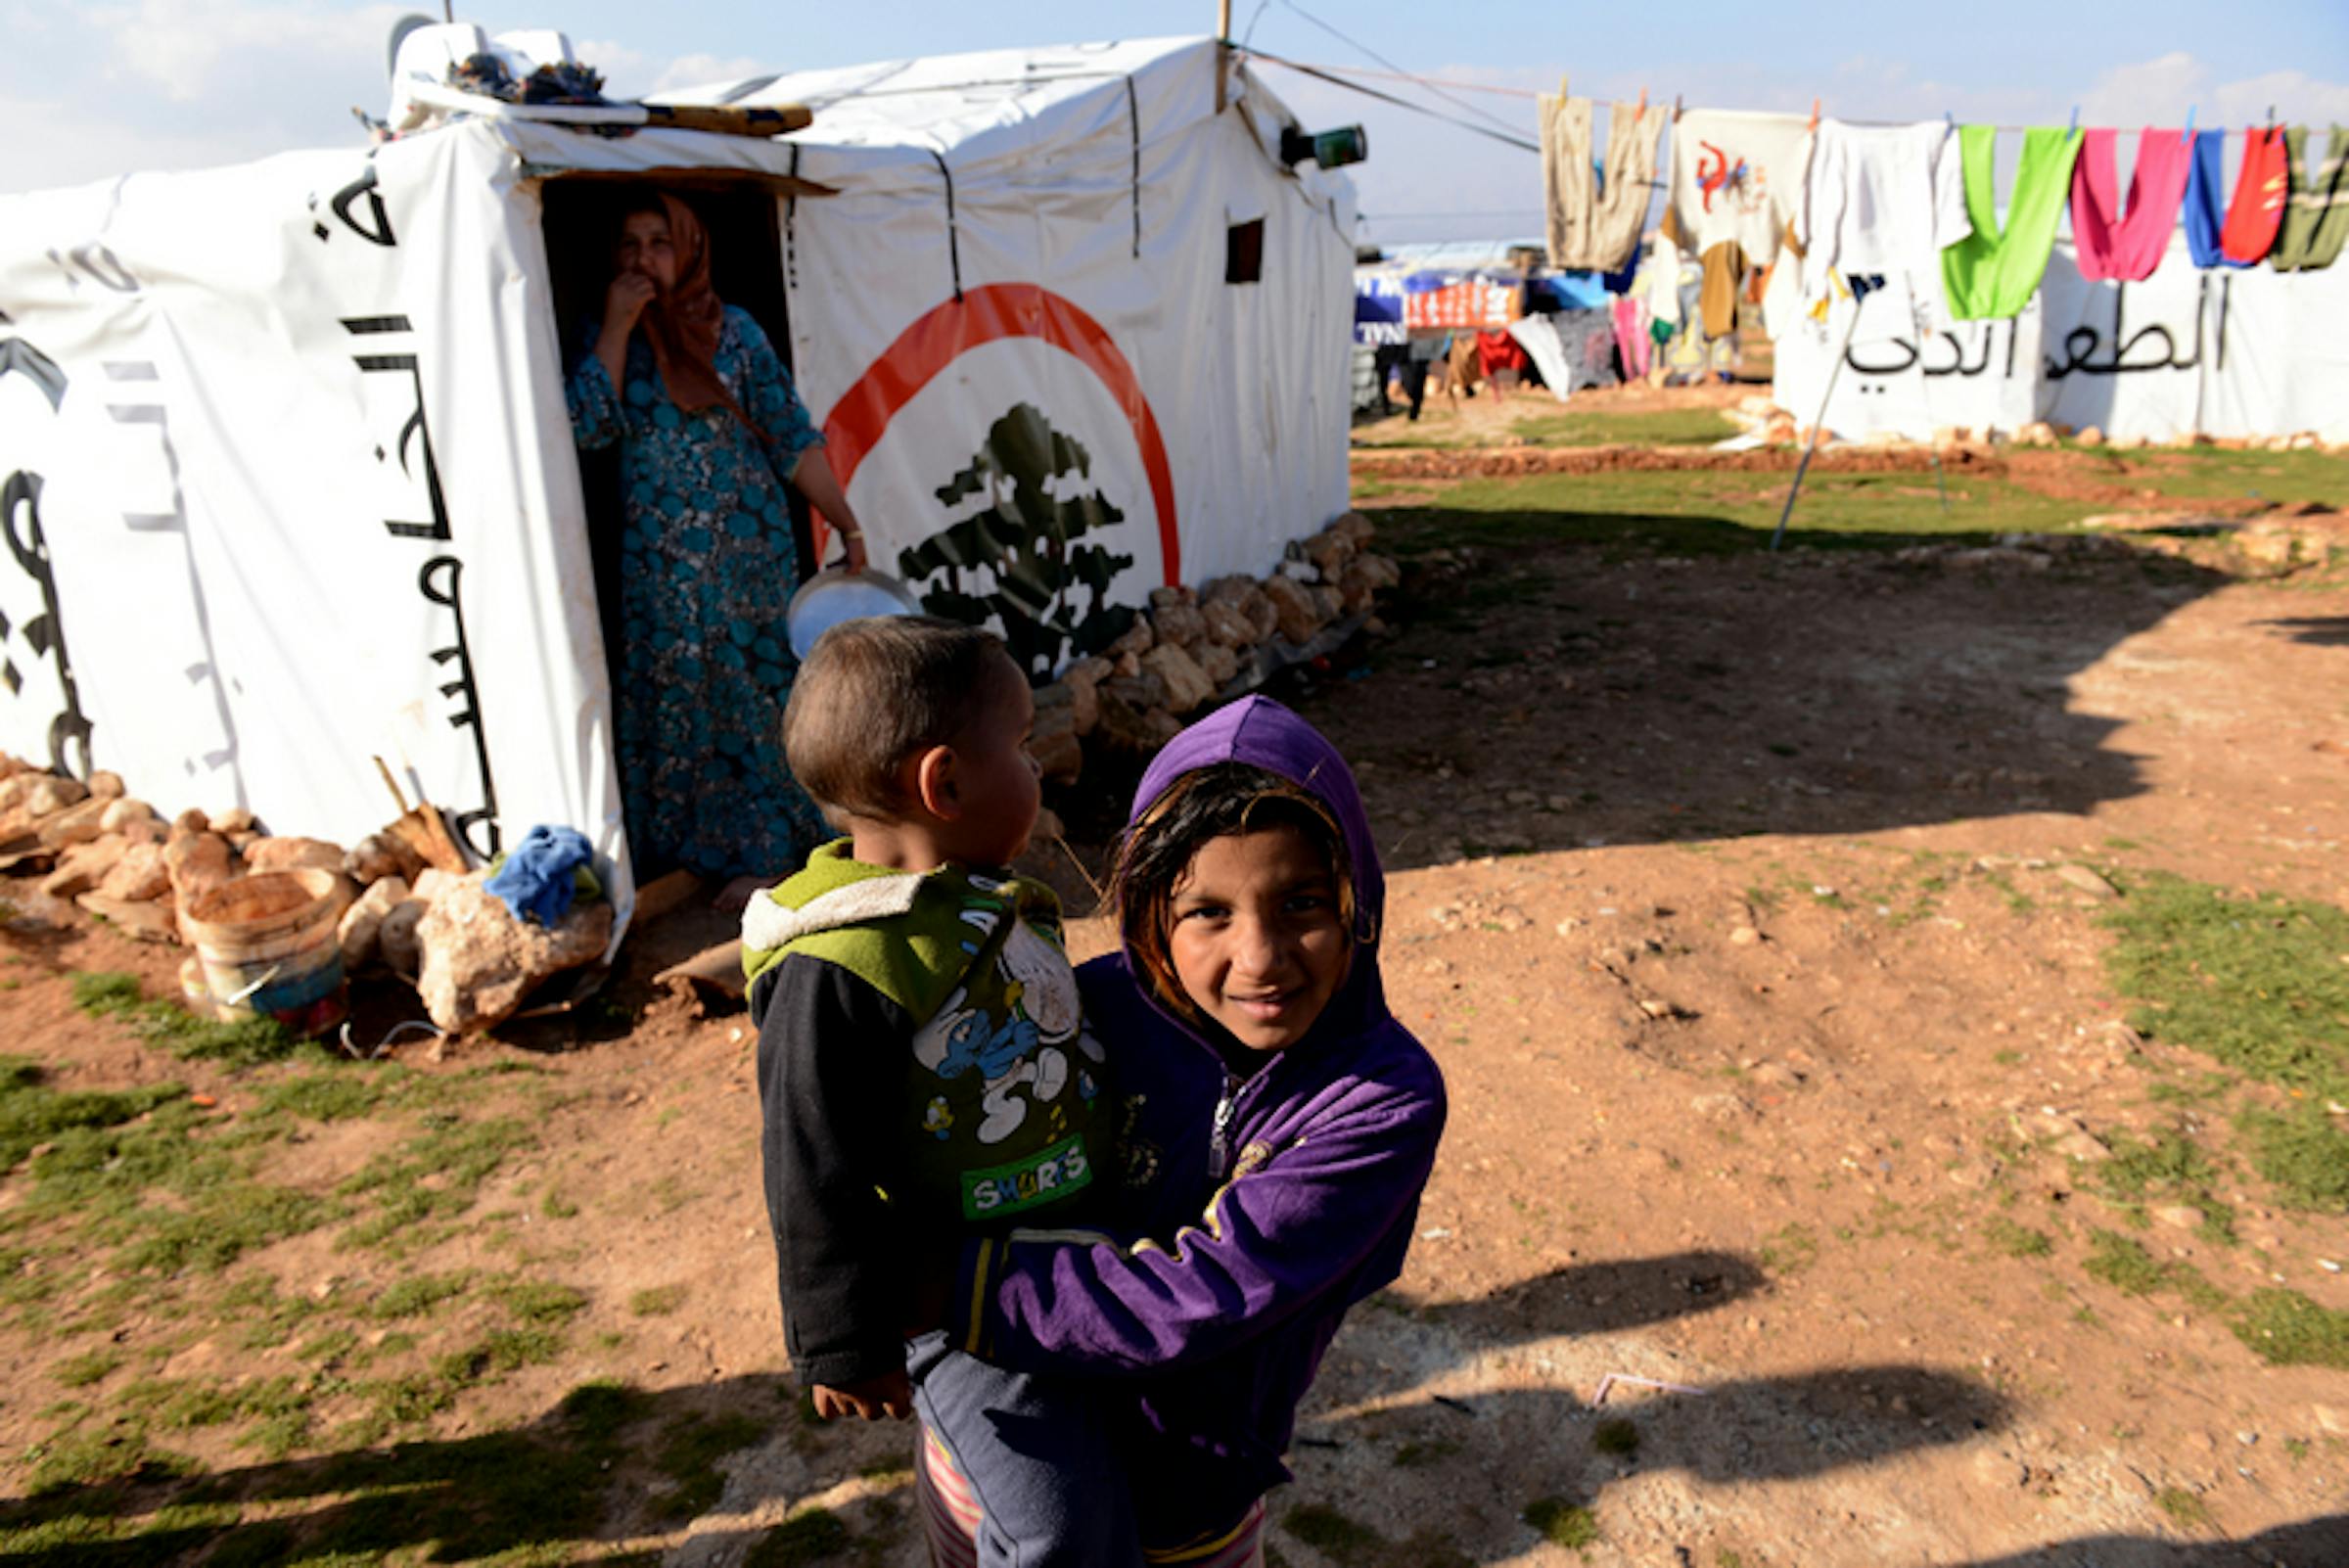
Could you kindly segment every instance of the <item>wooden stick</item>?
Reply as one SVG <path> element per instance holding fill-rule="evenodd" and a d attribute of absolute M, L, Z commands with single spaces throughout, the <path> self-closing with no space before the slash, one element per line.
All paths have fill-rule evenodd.
<path fill-rule="evenodd" d="M 392 796 L 398 812 L 403 815 L 408 811 L 409 807 L 404 796 L 388 765 L 380 755 L 375 755 L 372 760 L 387 788 Z"/>

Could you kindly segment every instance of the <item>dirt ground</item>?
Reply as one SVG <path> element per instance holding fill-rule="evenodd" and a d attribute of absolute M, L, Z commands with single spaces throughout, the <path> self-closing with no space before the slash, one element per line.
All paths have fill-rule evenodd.
<path fill-rule="evenodd" d="M 2040 1567 L 2349 1563 L 2349 1371 L 2265 1365 L 2209 1307 L 2123 1293 L 2083 1270 L 2093 1230 L 2119 1227 L 2235 1297 L 2275 1284 L 2349 1311 L 2349 1225 L 2281 1208 L 2238 1164 L 2221 1166 L 2234 1241 L 2159 1221 L 2136 1230 L 2074 1149 L 2180 1127 L 2225 1139 L 2156 1085 L 2188 1082 L 2209 1063 L 2133 1031 L 2105 977 L 2103 915 L 2148 871 L 2349 905 L 2349 578 L 2338 570 L 2252 576 L 2137 551 L 1799 552 L 1686 561 L 1533 546 L 1457 552 L 1423 569 L 1394 637 L 1287 693 L 1355 761 L 1391 875 L 1384 967 L 1393 1003 L 1446 1066 L 1452 1117 L 1405 1277 L 1350 1319 L 1306 1408 L 1271 1540 L 1284 1562 Z M 691 909 L 644 934 L 597 1019 L 530 1025 L 424 1073 L 510 1059 L 545 1075 L 537 1146 L 482 1189 L 505 1238 L 530 1227 L 585 1301 L 569 1355 L 468 1396 L 433 1429 L 443 1442 L 536 1422 L 586 1378 L 625 1378 L 670 1409 L 748 1412 L 773 1431 L 725 1460 L 723 1495 L 688 1522 L 625 1506 L 572 1545 L 583 1559 L 639 1549 L 684 1565 L 734 1564 L 792 1514 L 829 1507 L 873 1563 L 917 1564 L 902 1429 L 809 1429 L 774 1402 L 782 1356 L 757 1175 L 751 1032 L 741 1013 L 658 996 L 649 974 L 727 922 Z M 72 1088 L 178 1078 L 232 1103 L 248 1091 L 234 1076 L 157 1059 L 67 999 L 66 970 L 131 969 L 163 994 L 173 956 L 36 910 L 9 926 L 8 1050 L 53 1062 Z M 0 1408 L 0 1488 L 17 1497 L 55 1384 L 47 1347 L 9 1329 L 0 1348 L 22 1370 Z M 334 1292 L 374 1267 L 316 1232 L 256 1255 L 287 1291 Z M 372 1154 L 370 1124 L 334 1125 L 297 1153 L 327 1175 Z M 1067 803 L 1077 848 L 1040 863 L 1074 894 L 1104 807 Z M 411 1268 L 497 1264 L 496 1237 L 460 1233 Z M 1529 1522 L 1587 1507 L 1596 1540 L 1569 1549 Z M 234 1357 L 207 1339 L 171 1354 L 174 1376 Z M 199 1432 L 178 1445 L 226 1471 L 250 1461 Z M 673 1286 L 682 1309 L 651 1316 L 628 1304 Z M 1079 922 L 1081 955 L 1108 941 L 1099 921 Z"/>

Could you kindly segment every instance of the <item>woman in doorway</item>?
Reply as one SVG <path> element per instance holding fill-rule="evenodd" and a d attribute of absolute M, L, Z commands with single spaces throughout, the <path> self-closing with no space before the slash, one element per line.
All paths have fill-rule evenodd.
<path fill-rule="evenodd" d="M 796 671 L 784 617 L 799 580 L 798 555 L 784 486 L 797 487 L 844 536 L 852 572 L 867 565 L 861 530 L 785 369 L 757 322 L 714 294 L 708 232 L 683 201 L 660 192 L 633 203 L 622 214 L 602 319 L 566 388 L 576 442 L 585 449 L 620 443 L 624 523 L 620 559 L 620 644 L 614 693 L 622 794 L 638 876 L 677 867 L 712 875 L 781 877 L 831 832 L 789 774 L 781 749 L 781 718 Z"/>

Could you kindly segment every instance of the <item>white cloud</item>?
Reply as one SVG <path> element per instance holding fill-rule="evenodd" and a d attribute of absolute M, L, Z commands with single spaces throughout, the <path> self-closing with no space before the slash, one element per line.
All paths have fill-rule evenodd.
<path fill-rule="evenodd" d="M 341 11 L 236 0 L 141 0 L 134 6 L 96 7 L 84 14 L 108 35 L 110 70 L 157 86 L 169 101 L 192 104 L 221 95 L 232 81 L 257 69 L 286 81 L 299 79 L 291 73 L 323 71 L 340 76 L 357 69 L 381 73 L 390 27 L 405 9 L 392 3 Z"/>
<path fill-rule="evenodd" d="M 2280 70 L 2222 83 L 2208 66 L 2185 52 L 2173 52 L 2149 61 L 2116 67 L 2103 71 L 2081 103 L 2082 122 L 2125 128 L 2180 125 L 2189 108 L 2203 127 L 2237 127 L 2266 121 L 2272 110 L 2281 123 L 2319 123 L 2349 118 L 2349 83 L 2324 81 L 2297 70 Z"/>
<path fill-rule="evenodd" d="M 756 57 L 690 54 L 672 60 L 654 81 L 649 91 L 654 93 L 731 82 L 751 76 L 771 73 L 774 68 Z"/>

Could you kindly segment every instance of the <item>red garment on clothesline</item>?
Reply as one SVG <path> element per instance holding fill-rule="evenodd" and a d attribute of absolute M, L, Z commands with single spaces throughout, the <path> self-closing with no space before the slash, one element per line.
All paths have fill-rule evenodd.
<path fill-rule="evenodd" d="M 1489 380 L 1499 370 L 1514 370 L 1521 373 L 1531 366 L 1531 359 L 1524 347 L 1506 331 L 1486 330 L 1478 332 L 1476 341 L 1480 372 Z"/>
<path fill-rule="evenodd" d="M 2227 259 L 2247 265 L 2265 258 L 2274 246 L 2289 192 L 2289 170 L 2283 133 L 2280 127 L 2247 130 L 2244 157 L 2222 233 L 2222 250 Z"/>

